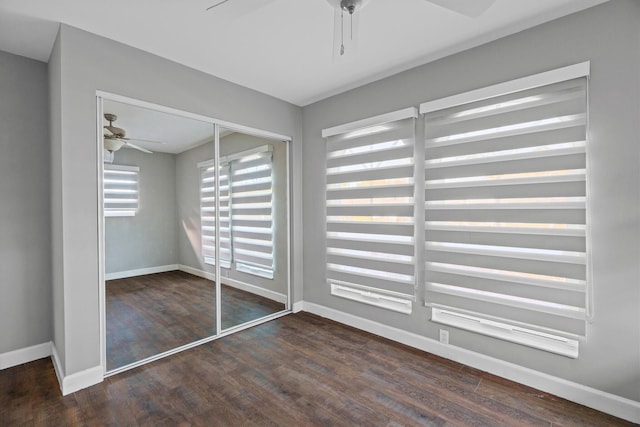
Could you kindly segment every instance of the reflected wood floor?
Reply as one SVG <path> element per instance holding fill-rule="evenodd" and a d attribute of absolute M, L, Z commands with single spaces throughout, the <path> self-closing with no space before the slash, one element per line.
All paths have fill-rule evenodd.
<path fill-rule="evenodd" d="M 154 426 L 161 425 L 228 426 L 251 425 L 310 426 L 316 425 L 361 426 L 467 425 L 472 426 L 616 426 L 633 425 L 619 419 L 541 392 L 310 314 L 301 313 L 283 317 L 106 379 L 103 383 L 64 397 L 60 395 L 51 360 L 43 359 L 0 372 L 0 425 L 101 425 Z"/>
<path fill-rule="evenodd" d="M 167 272 L 106 281 L 106 335 L 107 369 L 111 370 L 216 334 L 215 282 L 180 271 Z M 284 305 L 256 295 L 223 285 L 222 290 L 222 325 L 224 329 L 269 315 L 284 310 Z"/>

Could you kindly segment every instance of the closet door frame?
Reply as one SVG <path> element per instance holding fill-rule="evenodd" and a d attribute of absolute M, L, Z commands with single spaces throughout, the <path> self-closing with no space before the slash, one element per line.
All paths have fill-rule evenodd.
<path fill-rule="evenodd" d="M 292 137 L 226 121 L 157 104 L 103 91 L 96 91 L 96 167 L 98 190 L 98 244 L 100 345 L 100 355 L 104 378 L 117 374 L 220 338 L 283 316 L 292 313 L 292 294 L 291 271 L 293 267 L 291 256 L 291 226 L 292 222 L 291 153 Z M 106 348 L 106 299 L 105 276 L 105 233 L 103 181 L 104 161 L 103 134 L 103 100 L 109 100 L 209 123 L 214 127 L 214 151 L 216 182 L 218 182 L 219 167 L 219 158 L 220 128 L 286 143 L 286 151 L 287 233 L 287 257 L 288 261 L 287 278 L 287 302 L 284 310 L 222 331 L 221 318 L 221 301 L 220 266 L 217 262 L 215 267 L 216 301 L 216 334 L 109 371 L 107 371 Z M 219 218 L 216 214 L 216 259 L 219 259 Z M 219 189 L 216 185 L 215 192 L 217 213 L 219 206 Z"/>

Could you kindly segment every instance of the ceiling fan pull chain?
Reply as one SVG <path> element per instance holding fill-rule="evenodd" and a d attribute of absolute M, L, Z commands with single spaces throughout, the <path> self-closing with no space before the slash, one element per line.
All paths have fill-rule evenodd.
<path fill-rule="evenodd" d="M 353 41 L 353 12 L 350 12 L 350 33 L 351 41 Z"/>
<path fill-rule="evenodd" d="M 344 55 L 345 48 L 344 47 L 344 10 L 341 10 L 341 43 L 340 54 L 341 56 Z"/>

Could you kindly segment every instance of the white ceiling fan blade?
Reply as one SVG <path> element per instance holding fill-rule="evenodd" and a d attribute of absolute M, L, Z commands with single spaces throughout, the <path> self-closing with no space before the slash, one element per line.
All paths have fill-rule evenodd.
<path fill-rule="evenodd" d="M 167 143 L 165 142 L 157 141 L 153 140 L 149 140 L 137 138 L 121 138 L 128 142 L 131 141 L 136 141 L 144 143 L 163 144 L 163 145 Z"/>
<path fill-rule="evenodd" d="M 221 22 L 224 21 L 235 21 L 250 13 L 254 12 L 267 5 L 278 0 L 216 0 L 205 10 L 212 12 L 217 20 Z"/>
<path fill-rule="evenodd" d="M 470 17 L 477 17 L 486 11 L 497 0 L 427 0 L 429 2 L 458 13 Z"/>
<path fill-rule="evenodd" d="M 153 152 L 139 146 L 127 142 L 125 145 L 125 147 L 127 147 L 135 149 L 145 153 L 152 154 L 153 154 Z"/>
<path fill-rule="evenodd" d="M 207 11 L 222 5 L 226 3 L 231 0 L 220 0 L 210 6 L 206 8 Z"/>
<path fill-rule="evenodd" d="M 107 126 L 103 126 L 104 134 L 105 135 L 114 135 L 114 134 L 110 129 L 109 130 Z"/>

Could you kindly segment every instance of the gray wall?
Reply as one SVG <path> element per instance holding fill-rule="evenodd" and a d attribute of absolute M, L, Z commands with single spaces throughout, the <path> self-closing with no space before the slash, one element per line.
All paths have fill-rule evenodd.
<path fill-rule="evenodd" d="M 305 300 L 413 332 L 437 340 L 439 326 L 428 321 L 429 309 L 415 303 L 414 315 L 406 316 L 330 296 L 325 270 L 325 165 L 325 145 L 320 132 L 324 128 L 392 111 L 450 95 L 584 61 L 591 60 L 589 165 L 590 181 L 590 216 L 595 316 L 588 328 L 587 340 L 581 342 L 579 359 L 575 360 L 460 330 L 451 330 L 451 344 L 634 400 L 640 401 L 640 275 L 639 267 L 640 203 L 639 181 L 640 135 L 640 2 L 633 0 L 617 0 L 393 76 L 303 108 L 304 150 L 303 168 L 304 254 L 304 296 Z M 423 289 L 419 293 L 419 301 L 424 301 Z"/>
<path fill-rule="evenodd" d="M 48 92 L 47 64 L 0 51 L 0 318 L 0 354 L 50 341 L 52 332 L 51 323 L 51 276 L 49 195 Z"/>
<path fill-rule="evenodd" d="M 196 147 L 176 155 L 176 178 L 178 222 L 179 231 L 178 235 L 179 263 L 197 269 L 213 273 L 213 269 L 207 269 L 200 254 L 201 243 L 200 224 L 200 195 L 199 191 L 200 179 L 197 163 L 214 158 L 214 144 L 210 142 Z"/>
<path fill-rule="evenodd" d="M 65 349 L 63 345 L 65 341 L 64 318 L 63 314 L 65 309 L 64 294 L 63 255 L 62 202 L 62 167 L 62 78 L 61 47 L 60 34 L 58 34 L 48 63 L 49 85 L 49 111 L 50 149 L 51 153 L 50 162 L 50 179 L 51 217 L 50 221 L 51 233 L 52 289 L 52 324 L 53 328 L 52 341 L 61 361 L 65 361 Z"/>
<path fill-rule="evenodd" d="M 287 294 L 287 271 L 289 267 L 287 258 L 286 175 L 286 146 L 284 142 L 258 138 L 240 133 L 233 133 L 220 139 L 220 155 L 223 156 L 267 144 L 273 145 L 274 175 L 273 187 L 274 213 L 274 258 L 276 263 L 273 280 L 233 270 L 222 269 L 222 275 L 241 282 L 250 284 L 284 294 Z M 213 265 L 204 264 L 201 254 L 199 178 L 198 162 L 214 159 L 214 143 L 207 143 L 177 155 L 177 189 L 180 233 L 179 234 L 180 263 L 213 274 L 215 269 Z"/>
<path fill-rule="evenodd" d="M 121 149 L 115 153 L 114 164 L 140 167 L 139 178 L 139 209 L 134 217 L 105 217 L 105 274 L 176 264 L 178 264 L 178 237 L 176 203 L 176 155 L 164 153 L 147 154 L 133 149 Z"/>
<path fill-rule="evenodd" d="M 51 111 L 51 120 L 60 122 L 61 137 L 52 136 L 53 151 L 60 151 L 60 157 L 52 161 L 61 167 L 60 174 L 53 173 L 54 210 L 61 203 L 62 217 L 54 215 L 53 234 L 63 236 L 53 247 L 54 259 L 60 258 L 61 276 L 64 304 L 56 303 L 54 307 L 54 323 L 63 325 L 65 334 L 55 335 L 55 346 L 61 356 L 62 369 L 69 375 L 100 365 L 99 270 L 98 248 L 97 181 L 96 106 L 96 90 L 101 90 L 253 127 L 293 136 L 294 140 L 299 141 L 301 133 L 301 108 L 118 43 L 62 24 L 57 47 L 52 54 L 52 62 L 59 65 L 61 77 L 53 82 L 52 92 L 60 89 L 61 105 Z M 298 141 L 294 146 L 293 159 L 301 159 L 301 148 Z M 296 235 L 294 251 L 301 246 L 301 235 Z M 295 216 L 296 226 L 301 227 L 301 216 Z M 301 266 L 301 257 L 296 255 L 295 265 Z M 293 190 L 298 195 L 301 189 L 298 184 Z M 296 162 L 295 171 L 299 173 L 300 162 Z M 300 283 L 301 277 L 294 277 L 295 283 Z"/>

